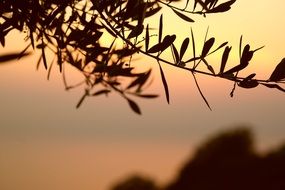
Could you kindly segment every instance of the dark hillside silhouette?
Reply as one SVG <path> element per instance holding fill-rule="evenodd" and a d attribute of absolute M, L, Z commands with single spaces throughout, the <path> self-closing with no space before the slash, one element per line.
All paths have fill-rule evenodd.
<path fill-rule="evenodd" d="M 192 158 L 184 165 L 175 179 L 163 188 L 158 188 L 156 189 L 171 190 L 281 190 L 285 189 L 285 145 L 278 149 L 274 150 L 263 156 L 255 152 L 253 138 L 251 132 L 245 128 L 240 128 L 238 129 L 222 133 L 211 138 L 198 148 L 193 158 Z M 136 185 L 128 186 L 129 181 L 127 180 L 119 185 L 121 188 L 112 190 L 137 190 Z M 139 189 L 142 190 L 153 190 L 145 186 L 145 189 Z M 137 185 L 141 186 L 143 177 Z M 144 182 L 148 182 L 147 178 Z"/>
<path fill-rule="evenodd" d="M 239 58 L 236 65 L 227 69 L 227 64 L 232 48 L 227 42 L 218 43 L 214 37 L 209 37 L 207 31 L 201 49 L 197 49 L 193 30 L 189 31 L 189 36 L 185 36 L 182 43 L 178 44 L 176 40 L 176 34 L 167 34 L 164 25 L 169 24 L 162 13 L 161 9 L 169 9 L 179 19 L 183 20 L 189 29 L 195 24 L 192 15 L 198 15 L 205 17 L 210 14 L 216 14 L 228 11 L 235 5 L 236 0 L 109 0 L 0 0 L 0 44 L 5 47 L 7 37 L 13 29 L 26 34 L 26 48 L 21 52 L 14 52 L 7 54 L 0 54 L 0 64 L 5 63 L 10 60 L 17 60 L 35 51 L 42 53 L 37 62 L 37 68 L 42 67 L 48 70 L 48 79 L 53 68 L 57 67 L 62 74 L 66 90 L 81 86 L 85 89 L 76 107 L 80 107 L 87 97 L 95 97 L 101 95 L 107 95 L 112 92 L 118 93 L 124 99 L 135 113 L 141 114 L 140 108 L 131 97 L 150 98 L 156 98 L 157 94 L 146 94 L 145 89 L 150 84 L 151 68 L 147 70 L 141 70 L 139 66 L 132 64 L 133 58 L 138 55 L 152 58 L 157 63 L 167 102 L 170 103 L 170 92 L 163 66 L 168 65 L 175 69 L 181 69 L 191 74 L 199 93 L 210 110 L 210 105 L 203 93 L 196 75 L 204 75 L 215 78 L 221 78 L 233 82 L 233 88 L 230 94 L 232 97 L 237 87 L 252 89 L 260 85 L 270 88 L 274 88 L 284 92 L 285 66 L 285 58 L 278 64 L 268 79 L 255 79 L 256 73 L 252 73 L 247 76 L 240 76 L 239 72 L 245 70 L 250 63 L 255 52 L 263 47 L 252 48 L 249 44 L 244 44 L 241 35 L 239 49 Z M 67 64 L 73 66 L 83 74 L 84 80 L 70 85 L 66 79 L 65 67 Z M 218 51 L 223 51 L 220 60 L 220 64 L 210 62 L 207 57 Z M 157 26 L 152 26 L 145 20 L 161 13 Z M 171 59 L 164 58 L 166 53 L 170 53 Z M 182 8 L 176 2 L 183 2 Z M 48 54 L 52 54 L 54 58 L 49 58 Z M 104 46 L 102 42 L 108 42 Z"/>

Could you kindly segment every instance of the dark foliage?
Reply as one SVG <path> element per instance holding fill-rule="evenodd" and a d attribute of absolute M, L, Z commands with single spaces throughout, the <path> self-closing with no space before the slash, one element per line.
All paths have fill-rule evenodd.
<path fill-rule="evenodd" d="M 182 19 L 191 26 L 194 21 L 190 16 L 194 14 L 205 15 L 229 11 L 235 0 L 222 1 L 218 0 L 196 0 L 192 2 L 185 0 L 185 7 L 181 8 L 177 6 L 177 2 L 183 0 L 56 0 L 1 0 L 0 5 L 0 44 L 5 47 L 6 37 L 12 30 L 18 30 L 27 34 L 26 40 L 27 46 L 22 52 L 5 55 L 0 55 L 0 62 L 18 59 L 29 54 L 31 49 L 41 51 L 41 56 L 38 62 L 38 67 L 42 63 L 49 76 L 54 62 L 48 59 L 48 55 L 53 54 L 59 70 L 63 75 L 67 90 L 79 85 L 68 85 L 65 79 L 64 64 L 70 64 L 80 71 L 86 79 L 78 84 L 85 85 L 85 91 L 77 106 L 78 108 L 86 97 L 108 94 L 113 91 L 118 93 L 127 101 L 134 112 L 141 114 L 140 109 L 136 102 L 130 98 L 130 95 L 145 98 L 154 98 L 158 95 L 142 93 L 149 82 L 151 70 L 143 71 L 136 71 L 138 66 L 132 65 L 132 58 L 138 54 L 140 54 L 154 58 L 159 65 L 161 77 L 168 103 L 169 103 L 169 90 L 166 77 L 163 71 L 162 64 L 167 64 L 192 73 L 198 89 L 206 104 L 210 107 L 200 88 L 195 75 L 200 74 L 226 79 L 234 82 L 234 88 L 231 95 L 237 85 L 243 88 L 253 88 L 261 84 L 266 87 L 285 91 L 280 84 L 284 84 L 284 60 L 278 65 L 268 80 L 255 79 L 255 74 L 245 77 L 239 77 L 238 73 L 249 65 L 254 54 L 258 49 L 252 50 L 249 44 L 243 46 L 241 37 L 240 52 L 240 63 L 225 72 L 227 62 L 231 49 L 227 42 L 216 45 L 214 36 L 208 39 L 206 35 L 201 53 L 196 52 L 193 30 L 190 37 L 185 37 L 179 49 L 175 46 L 176 34 L 164 34 L 163 25 L 164 21 L 161 15 L 159 24 L 158 31 L 152 32 L 152 27 L 145 23 L 145 19 L 159 13 L 162 8 L 171 9 L 178 19 Z M 220 68 L 216 68 L 207 61 L 207 57 L 219 50 L 223 51 Z M 171 50 L 174 61 L 165 60 L 162 55 L 167 49 Z M 189 59 L 184 56 L 188 49 L 193 50 L 193 56 Z M 203 70 L 199 65 L 205 65 L 207 69 Z M 192 43 L 192 49 L 188 45 Z M 103 42 L 109 41 L 108 45 Z M 192 8 L 188 5 L 192 3 Z"/>
<path fill-rule="evenodd" d="M 285 145 L 281 146 L 279 149 L 273 150 L 265 155 L 261 155 L 257 154 L 254 148 L 254 144 L 251 132 L 245 128 L 241 128 L 236 130 L 225 132 L 211 138 L 198 149 L 193 157 L 185 163 L 175 180 L 167 185 L 163 188 L 156 188 L 163 190 L 207 190 L 211 189 L 216 190 L 277 190 L 285 189 Z M 120 183 L 120 190 L 137 190 L 136 187 L 142 187 L 139 182 L 137 186 L 130 186 L 128 181 L 132 181 L 132 176 L 130 179 Z M 147 190 L 151 189 L 145 186 L 145 189 L 139 188 L 141 190 Z M 113 190 L 117 190 L 115 187 Z"/>
<path fill-rule="evenodd" d="M 150 179 L 144 177 L 138 176 L 133 176 L 128 179 L 121 182 L 113 186 L 115 187 L 111 188 L 114 190 L 156 190 L 158 189 L 154 182 Z"/>
<path fill-rule="evenodd" d="M 251 132 L 245 129 L 241 129 L 224 133 L 223 133 L 211 139 L 198 149 L 195 156 L 184 166 L 176 180 L 165 189 L 168 190 L 189 190 L 187 189 L 197 190 L 216 189 L 225 190 L 229 189 L 234 190 L 251 190 L 255 189 L 266 190 L 277 190 L 285 188 L 285 159 L 284 148 L 281 147 L 279 150 L 275 151 L 275 150 L 264 156 L 258 155 L 254 150 Z"/>

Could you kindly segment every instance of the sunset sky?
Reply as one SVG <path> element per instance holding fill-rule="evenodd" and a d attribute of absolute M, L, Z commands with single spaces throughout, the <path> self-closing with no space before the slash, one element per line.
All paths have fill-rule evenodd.
<path fill-rule="evenodd" d="M 19 189 L 24 190 L 58 190 L 62 189 L 73 190 L 107 190 L 116 182 L 133 174 L 140 173 L 155 179 L 158 183 L 163 184 L 173 178 L 183 163 L 190 157 L 197 146 L 211 135 L 240 126 L 248 126 L 255 134 L 258 150 L 263 151 L 275 147 L 285 142 L 284 111 L 285 103 L 284 99 L 285 94 L 277 90 L 260 87 L 250 90 L 238 88 L 233 99 L 229 95 L 234 84 L 227 81 L 197 75 L 198 80 L 213 109 L 209 111 L 200 96 L 196 88 L 191 74 L 162 65 L 169 83 L 171 102 L 169 106 L 165 100 L 158 69 L 154 60 L 142 57 L 140 61 L 153 67 L 154 82 L 146 92 L 161 94 L 156 100 L 137 100 L 143 112 L 142 117 L 134 114 L 123 99 L 116 94 L 112 94 L 108 97 L 88 98 L 83 104 L 80 109 L 76 110 L 75 106 L 83 92 L 81 88 L 70 91 L 65 91 L 61 76 L 55 68 L 52 72 L 50 81 L 45 80 L 47 72 L 42 67 L 36 72 L 36 63 L 39 55 L 32 55 L 24 59 L 13 63 L 1 64 L 0 70 L 0 189 L 11 190 Z M 266 46 L 255 54 L 248 72 L 257 72 L 258 78 L 268 78 L 276 66 L 285 56 L 285 21 L 284 12 L 285 2 L 281 0 L 237 0 L 230 11 L 226 13 L 209 15 L 205 18 L 198 16 L 192 16 L 196 23 L 190 24 L 179 20 L 172 12 L 165 9 L 164 16 L 165 35 L 175 33 L 179 36 L 178 45 L 186 37 L 190 37 L 191 26 L 197 41 L 203 41 L 206 30 L 209 25 L 209 36 L 215 37 L 218 42 L 228 41 L 233 46 L 232 55 L 229 60 L 233 65 L 238 59 L 239 36 L 243 35 L 244 44 L 248 43 L 254 48 Z M 19 51 L 25 46 L 22 35 L 14 33 L 9 36 L 5 48 L 0 47 L 0 53 Z M 76 81 L 79 76 L 75 70 L 69 67 L 70 73 L 68 81 Z M 221 63 L 218 55 L 210 58 L 214 62 Z M 158 14 L 150 23 L 157 27 Z"/>

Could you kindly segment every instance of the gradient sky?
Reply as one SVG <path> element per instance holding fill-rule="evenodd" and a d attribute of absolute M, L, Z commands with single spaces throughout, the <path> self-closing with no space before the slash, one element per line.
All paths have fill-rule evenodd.
<path fill-rule="evenodd" d="M 34 55 L 18 62 L 1 65 L 0 74 L 0 189 L 11 190 L 21 189 L 26 190 L 57 190 L 61 189 L 106 190 L 115 182 L 134 173 L 140 173 L 152 177 L 160 183 L 172 179 L 181 165 L 192 154 L 194 149 L 209 136 L 220 131 L 241 126 L 247 126 L 252 129 L 255 135 L 258 149 L 265 151 L 269 148 L 277 146 L 285 140 L 284 115 L 284 94 L 274 90 L 261 87 L 251 90 L 242 89 L 238 88 L 234 98 L 230 98 L 229 94 L 232 88 L 232 84 L 226 81 L 199 76 L 198 79 L 204 92 L 213 108 L 212 112 L 208 110 L 198 93 L 190 74 L 183 71 L 174 70 L 167 66 L 163 67 L 169 82 L 171 98 L 171 104 L 167 105 L 163 93 L 163 88 L 158 75 L 158 69 L 153 60 L 142 57 L 142 62 L 154 67 L 154 82 L 147 92 L 161 94 L 160 98 L 153 100 L 138 100 L 143 112 L 142 116 L 135 115 L 129 108 L 126 102 L 115 94 L 107 98 L 101 97 L 94 99 L 87 99 L 78 111 L 74 108 L 82 93 L 82 89 L 66 92 L 59 74 L 54 69 L 50 81 L 46 81 L 46 71 L 42 68 L 36 72 L 35 64 L 39 55 Z M 284 10 L 285 2 L 281 0 L 256 0 L 250 1 L 238 0 L 229 13 L 210 15 L 205 18 L 195 16 L 196 23 L 192 25 L 178 21 L 173 13 L 166 11 L 164 16 L 166 33 L 176 33 L 180 36 L 190 37 L 190 27 L 193 28 L 197 40 L 203 40 L 206 29 L 210 27 L 209 36 L 214 36 L 218 42 L 229 41 L 233 48 L 232 64 L 237 60 L 239 39 L 242 34 L 245 43 L 249 43 L 256 48 L 265 45 L 266 47 L 256 53 L 249 70 L 258 72 L 259 77 L 269 77 L 274 68 L 285 55 L 285 23 Z M 23 37 L 15 33 L 9 36 L 6 49 L 0 48 L 0 53 L 20 50 L 25 45 L 21 43 Z M 75 81 L 79 78 L 78 73 L 70 68 L 71 75 L 69 81 Z M 218 57 L 212 57 L 211 60 L 219 62 Z"/>

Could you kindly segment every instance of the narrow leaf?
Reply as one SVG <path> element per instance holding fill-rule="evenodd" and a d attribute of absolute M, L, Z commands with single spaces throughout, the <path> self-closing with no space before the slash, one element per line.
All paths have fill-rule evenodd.
<path fill-rule="evenodd" d="M 187 9 L 188 5 L 190 0 L 187 0 L 185 5 L 184 10 Z"/>
<path fill-rule="evenodd" d="M 163 16 L 161 13 L 159 27 L 159 31 L 158 42 L 161 43 L 162 39 L 163 24 Z"/>
<path fill-rule="evenodd" d="M 129 105 L 134 112 L 140 115 L 141 113 L 139 106 L 136 104 L 138 103 L 136 103 L 132 100 L 128 98 L 126 98 L 129 104 Z"/>
<path fill-rule="evenodd" d="M 171 48 L 173 57 L 175 64 L 178 64 L 180 61 L 179 55 L 177 49 L 173 43 L 171 46 Z"/>
<path fill-rule="evenodd" d="M 209 55 L 214 53 L 229 43 L 227 42 L 225 42 L 222 44 L 217 48 L 208 54 Z"/>
<path fill-rule="evenodd" d="M 143 31 L 144 26 L 143 25 L 139 25 L 135 27 L 130 33 L 127 38 L 129 39 L 132 38 L 139 36 Z"/>
<path fill-rule="evenodd" d="M 26 52 L 29 48 L 31 46 L 31 42 L 29 45 L 27 45 L 25 49 L 19 54 L 18 59 L 21 59 L 24 55 L 25 57 Z"/>
<path fill-rule="evenodd" d="M 163 44 L 161 43 L 159 43 L 150 48 L 147 52 L 150 53 L 156 53 L 162 50 L 163 48 Z"/>
<path fill-rule="evenodd" d="M 157 8 L 153 8 L 148 11 L 145 13 L 145 17 L 150 17 L 155 14 L 159 12 L 160 11 L 162 7 L 155 7 Z"/>
<path fill-rule="evenodd" d="M 242 34 L 240 38 L 239 49 L 239 57 L 241 60 L 242 47 L 242 42 L 243 38 Z"/>
<path fill-rule="evenodd" d="M 193 50 L 193 54 L 194 58 L 196 58 L 196 54 L 195 45 L 195 41 L 193 31 L 191 27 L 191 34 L 192 42 Z M 196 59 L 194 59 L 194 68 L 196 65 Z M 196 1 L 195 0 L 195 2 L 196 2 Z"/>
<path fill-rule="evenodd" d="M 276 82 L 281 80 L 285 78 L 285 58 L 283 58 L 281 62 L 277 65 L 275 69 L 271 75 L 269 79 L 270 81 L 274 81 Z"/>
<path fill-rule="evenodd" d="M 150 98 L 148 99 L 153 98 L 157 98 L 158 96 L 159 95 L 151 94 L 135 94 L 136 96 L 144 98 Z"/>
<path fill-rule="evenodd" d="M 285 92 L 285 89 L 276 84 L 270 84 L 260 83 L 263 85 L 269 88 L 275 88 L 283 92 Z"/>
<path fill-rule="evenodd" d="M 251 74 L 244 79 L 245 80 L 249 80 L 253 79 L 256 75 L 257 74 L 253 73 Z"/>
<path fill-rule="evenodd" d="M 149 37 L 150 39 L 149 34 L 149 26 L 148 24 L 146 28 L 145 41 L 145 51 L 147 51 L 149 47 Z"/>
<path fill-rule="evenodd" d="M 176 15 L 180 17 L 182 19 L 188 22 L 194 22 L 194 20 L 183 14 L 179 12 L 173 8 L 172 9 Z"/>
<path fill-rule="evenodd" d="M 162 41 L 163 46 L 161 51 L 163 51 L 171 45 L 172 45 L 176 38 L 176 35 L 170 35 L 172 36 L 168 35 L 164 37 L 163 42 Z"/>
<path fill-rule="evenodd" d="M 111 92 L 110 90 L 106 89 L 102 90 L 100 90 L 92 94 L 92 96 L 97 96 L 103 94 L 107 94 Z"/>
<path fill-rule="evenodd" d="M 80 107 L 84 100 L 87 96 L 88 95 L 88 91 L 86 90 L 84 95 L 83 95 L 79 101 L 76 106 L 77 109 Z"/>
<path fill-rule="evenodd" d="M 208 102 L 201 89 L 196 78 L 195 74 L 192 72 L 191 72 L 193 76 L 196 86 L 201 96 L 209 109 L 212 110 L 209 103 Z"/>
<path fill-rule="evenodd" d="M 167 103 L 168 101 L 168 105 L 170 102 L 169 97 L 169 93 L 168 86 L 164 73 L 160 64 L 159 65 L 161 77 L 163 84 L 165 92 Z"/>
<path fill-rule="evenodd" d="M 219 5 L 208 11 L 206 12 L 209 13 L 214 13 L 223 12 L 227 11 L 231 9 L 231 5 L 237 0 L 232 0 L 228 1 Z"/>
<path fill-rule="evenodd" d="M 204 43 L 204 46 L 202 52 L 201 57 L 206 57 L 213 45 L 215 41 L 215 38 L 211 37 L 213 38 L 211 38 Z"/>
<path fill-rule="evenodd" d="M 164 51 L 167 48 L 175 41 L 176 37 L 176 35 L 168 35 L 166 36 L 165 36 L 162 42 L 155 45 L 148 50 L 148 53 L 155 53 L 160 51 Z"/>
<path fill-rule="evenodd" d="M 252 59 L 254 52 L 252 51 L 250 51 L 250 46 L 247 44 L 244 48 L 240 61 L 240 64 L 236 66 L 225 72 L 225 74 L 230 74 L 236 72 L 238 72 L 242 70 L 248 66 L 249 65 L 249 61 Z"/>
<path fill-rule="evenodd" d="M 30 53 L 23 53 L 22 55 L 18 53 L 12 53 L 8 54 L 0 55 L 0 63 L 3 63 L 9 61 L 18 59 L 19 55 L 21 55 L 23 57 L 30 55 Z"/>
<path fill-rule="evenodd" d="M 149 77 L 151 73 L 151 70 L 150 70 L 144 74 L 141 75 L 135 80 L 128 85 L 126 89 L 129 89 L 138 85 L 140 87 L 141 87 L 145 84 Z"/>
<path fill-rule="evenodd" d="M 1 32 L 0 35 L 0 42 L 3 47 L 5 47 L 5 34 L 4 36 Z"/>
<path fill-rule="evenodd" d="M 47 80 L 51 79 L 50 78 L 51 72 L 55 58 L 53 58 L 53 59 L 48 70 Z"/>
<path fill-rule="evenodd" d="M 37 62 L 36 69 L 37 70 L 38 70 L 42 59 L 42 55 L 41 55 L 38 60 Z"/>
<path fill-rule="evenodd" d="M 44 48 L 43 46 L 42 51 L 42 56 L 45 69 L 47 69 L 47 62 Z"/>
<path fill-rule="evenodd" d="M 180 61 L 181 61 L 188 47 L 189 43 L 189 38 L 185 38 L 181 46 L 180 53 Z"/>
<path fill-rule="evenodd" d="M 211 73 L 215 75 L 215 72 L 212 66 L 207 64 L 207 68 Z"/>
<path fill-rule="evenodd" d="M 226 64 L 228 60 L 229 54 L 232 48 L 232 47 L 227 46 L 224 51 L 222 57 L 220 70 L 220 74 L 222 74 L 224 71 Z"/>

